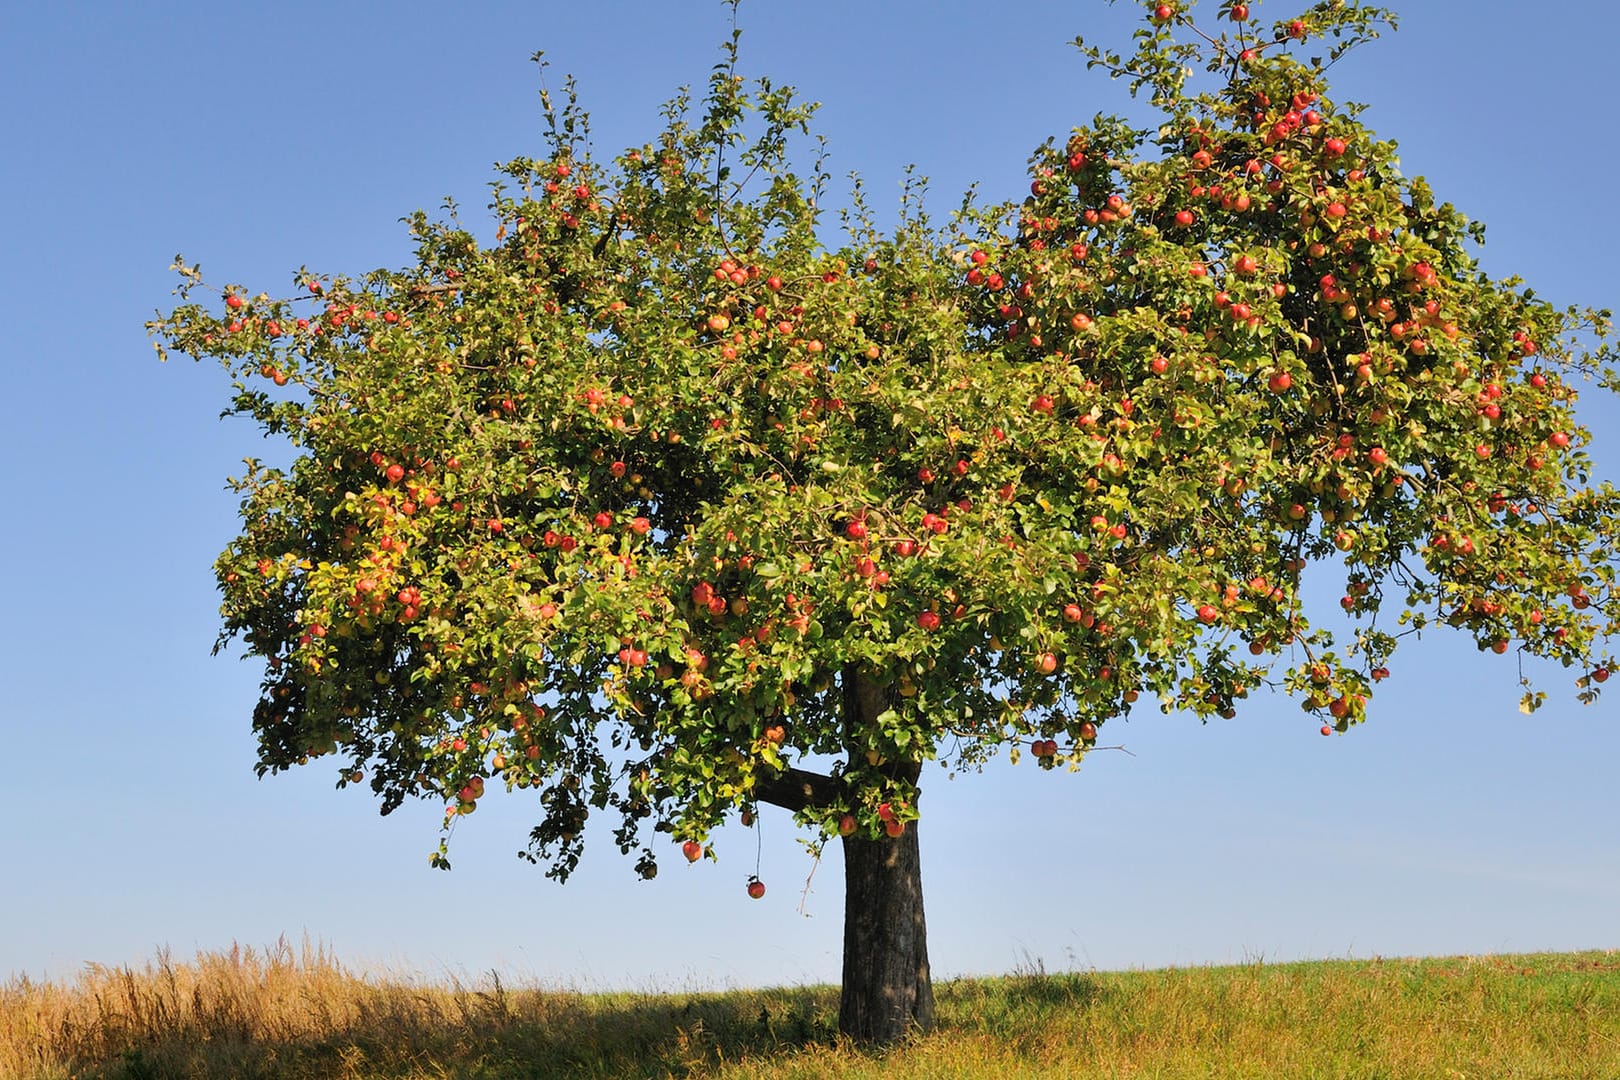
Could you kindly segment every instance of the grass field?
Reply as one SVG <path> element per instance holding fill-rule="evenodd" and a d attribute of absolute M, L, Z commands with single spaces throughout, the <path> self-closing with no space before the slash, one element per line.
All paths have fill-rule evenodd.
<path fill-rule="evenodd" d="M 480 985 L 441 985 L 350 971 L 322 949 L 281 944 L 263 951 L 240 948 L 179 963 L 162 954 L 142 969 L 90 967 L 69 985 L 14 979 L 0 986 L 0 1077 L 33 1080 L 77 1078 L 275 1078 L 279 1080 L 582 1077 L 640 1080 L 651 1077 L 778 1078 L 1201 1078 L 1565 1078 L 1620 1079 L 1620 951 L 1406 960 L 1341 961 L 1085 974 L 1026 974 L 936 983 L 941 1024 L 935 1033 L 883 1054 L 865 1054 L 836 1039 L 837 989 L 820 987 L 705 994 L 587 994 L 505 986 L 493 975 Z"/>

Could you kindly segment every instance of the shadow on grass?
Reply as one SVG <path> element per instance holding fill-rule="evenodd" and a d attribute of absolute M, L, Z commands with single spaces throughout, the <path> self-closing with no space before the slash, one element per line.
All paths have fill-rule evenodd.
<path fill-rule="evenodd" d="M 456 992 L 447 1011 L 443 992 L 420 992 L 414 1001 L 400 999 L 404 988 L 388 988 L 379 1000 L 359 1008 L 348 1023 L 331 1026 L 318 1037 L 289 1031 L 282 1038 L 230 1024 L 180 1023 L 145 1038 L 109 1062 L 78 1062 L 72 1075 L 103 1080 L 307 1080 L 435 1077 L 451 1080 L 508 1080 L 557 1077 L 620 1080 L 706 1076 L 728 1065 L 736 1076 L 748 1075 L 747 1061 L 763 1065 L 816 1052 L 853 1051 L 837 1034 L 838 988 L 826 986 L 713 994 L 579 994 L 503 989 L 497 981 L 493 990 Z M 1059 1010 L 1074 1013 L 1100 1001 L 1105 991 L 1089 975 L 1028 975 L 942 982 L 936 988 L 941 1029 L 992 1034 L 1017 1041 L 1033 1017 Z"/>
<path fill-rule="evenodd" d="M 414 1003 L 397 999 L 405 991 L 392 987 L 384 1000 L 360 1006 L 348 1024 L 332 1025 L 318 1035 L 288 1031 L 283 1037 L 237 1025 L 183 1023 L 146 1035 L 111 1060 L 74 1062 L 73 1076 L 111 1080 L 199 1080 L 230 1077 L 246 1080 L 304 1080 L 392 1078 L 598 1078 L 612 1080 L 705 1075 L 718 1065 L 836 1046 L 837 990 L 829 987 L 682 995 L 592 995 L 505 989 L 497 983 L 494 991 L 459 991 L 447 1011 L 442 993 L 423 992 Z"/>
<path fill-rule="evenodd" d="M 1073 1016 L 1104 1004 L 1113 993 L 1092 975 L 1083 973 L 1047 973 L 1041 969 L 1000 977 L 955 980 L 935 985 L 941 1028 L 992 1035 L 1016 1042 L 1025 1034 L 1040 1031 L 1039 1018 L 1056 1014 Z"/>

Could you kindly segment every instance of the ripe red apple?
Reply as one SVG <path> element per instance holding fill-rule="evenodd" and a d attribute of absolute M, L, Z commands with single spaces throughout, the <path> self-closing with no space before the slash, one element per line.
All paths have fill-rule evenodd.
<path fill-rule="evenodd" d="M 1268 388 L 1275 393 L 1281 393 L 1286 391 L 1292 386 L 1292 379 L 1290 373 L 1284 371 L 1275 373 L 1268 379 Z"/>
<path fill-rule="evenodd" d="M 682 844 L 682 852 L 689 862 L 694 862 L 701 858 L 703 851 L 703 846 L 695 840 L 689 840 Z"/>
<path fill-rule="evenodd" d="M 867 537 L 867 527 L 864 520 L 858 518 L 848 522 L 846 526 L 846 532 L 849 537 L 858 540 Z"/>
<path fill-rule="evenodd" d="M 884 828 L 887 835 L 892 838 L 896 838 L 902 835 L 905 830 L 905 823 L 898 820 L 892 819 L 885 822 Z"/>
<path fill-rule="evenodd" d="M 1048 652 L 1042 654 L 1037 658 L 1036 665 L 1037 669 L 1043 674 L 1050 674 L 1054 672 L 1059 664 L 1054 654 Z"/>
<path fill-rule="evenodd" d="M 916 619 L 917 625 L 922 629 L 929 632 L 937 631 L 941 623 L 940 616 L 934 611 L 928 610 L 919 613 Z"/>
<path fill-rule="evenodd" d="M 845 814 L 841 816 L 838 825 L 838 831 L 840 836 L 846 837 L 851 835 L 857 830 L 858 824 L 856 818 L 851 814 Z"/>
<path fill-rule="evenodd" d="M 1196 613 L 1199 620 L 1207 624 L 1212 623 L 1219 617 L 1219 611 L 1213 606 L 1209 604 L 1202 604 L 1197 608 Z"/>
<path fill-rule="evenodd" d="M 748 883 L 746 891 L 749 897 L 755 899 L 761 899 L 765 894 L 765 885 L 758 878 L 751 878 Z"/>

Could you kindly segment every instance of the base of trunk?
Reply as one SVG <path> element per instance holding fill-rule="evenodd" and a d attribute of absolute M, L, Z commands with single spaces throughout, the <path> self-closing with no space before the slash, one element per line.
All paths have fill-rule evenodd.
<path fill-rule="evenodd" d="M 843 838 L 846 889 L 840 1031 L 861 1043 L 892 1045 L 914 1031 L 925 1032 L 934 1027 L 935 1011 L 927 951 L 916 822 L 910 822 L 901 837 L 872 840 L 855 837 Z"/>

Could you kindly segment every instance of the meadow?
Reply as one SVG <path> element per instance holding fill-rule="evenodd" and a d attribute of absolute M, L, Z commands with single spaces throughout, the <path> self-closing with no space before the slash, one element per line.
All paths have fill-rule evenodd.
<path fill-rule="evenodd" d="M 1002 977 L 940 981 L 938 1030 L 889 1051 L 867 1054 L 836 1036 L 837 989 L 829 986 L 705 993 L 593 993 L 507 985 L 495 972 L 471 983 L 351 970 L 321 946 L 280 943 L 263 950 L 240 946 L 182 961 L 162 953 L 140 968 L 89 966 L 71 980 L 44 982 L 15 977 L 0 985 L 0 1076 L 17 1079 L 222 1080 L 443 1080 L 447 1078 L 818 1078 L 1175 1078 L 1620 1078 L 1620 951 L 1416 959 L 1375 959 L 1111 972 L 1046 973 L 1037 966 Z"/>

